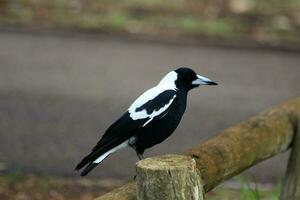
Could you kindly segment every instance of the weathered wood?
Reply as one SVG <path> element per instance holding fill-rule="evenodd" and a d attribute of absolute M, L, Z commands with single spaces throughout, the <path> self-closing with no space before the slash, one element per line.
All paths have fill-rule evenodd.
<path fill-rule="evenodd" d="M 299 200 L 300 198 L 300 123 L 298 120 L 298 125 L 296 128 L 297 132 L 293 141 L 292 150 L 289 158 L 288 165 L 286 172 L 285 180 L 284 181 L 283 188 L 280 199 L 283 200 Z"/>
<path fill-rule="evenodd" d="M 188 156 L 180 155 L 164 155 L 164 156 L 149 158 L 142 160 L 137 163 L 137 176 L 136 180 L 137 184 L 137 200 L 156 200 L 160 199 L 167 200 L 203 200 L 203 195 L 204 193 L 201 181 L 200 173 L 196 167 L 196 163 L 194 159 Z"/>
<path fill-rule="evenodd" d="M 197 166 L 201 173 L 204 184 L 205 191 L 209 191 L 222 181 L 232 177 L 259 162 L 285 151 L 290 147 L 294 137 L 297 125 L 296 122 L 298 122 L 300 118 L 300 98 L 296 98 L 294 99 L 263 113 L 244 122 L 230 128 L 220 133 L 218 136 L 208 140 L 188 151 L 184 153 L 196 157 Z"/>
<path fill-rule="evenodd" d="M 204 142 L 184 153 L 186 155 L 195 159 L 197 167 L 201 174 L 201 176 L 204 186 L 204 191 L 206 192 L 212 189 L 221 182 L 237 174 L 261 161 L 287 150 L 290 146 L 297 129 L 300 117 L 300 98 L 298 97 L 259 115 L 247 121 L 234 126 L 222 132 L 215 137 Z M 136 199 L 136 187 L 131 183 L 130 185 L 126 185 L 99 198 L 96 200 L 131 200 Z"/>

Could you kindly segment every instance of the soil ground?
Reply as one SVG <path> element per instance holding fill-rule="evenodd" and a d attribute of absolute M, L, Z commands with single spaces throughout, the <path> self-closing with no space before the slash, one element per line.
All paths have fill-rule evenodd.
<path fill-rule="evenodd" d="M 0 175 L 0 199 L 3 200 L 75 200 L 91 200 L 123 184 L 123 181 L 108 179 L 103 180 L 87 178 L 74 178 L 46 176 L 27 175 L 17 174 L 7 174 L 5 175 Z M 206 200 L 235 200 L 246 199 L 243 195 L 247 194 L 243 190 L 236 188 L 235 189 L 222 186 L 208 193 Z M 275 190 L 269 188 L 265 189 L 259 191 L 262 200 L 275 200 L 279 193 Z M 248 190 L 247 195 L 251 192 L 252 191 Z"/>

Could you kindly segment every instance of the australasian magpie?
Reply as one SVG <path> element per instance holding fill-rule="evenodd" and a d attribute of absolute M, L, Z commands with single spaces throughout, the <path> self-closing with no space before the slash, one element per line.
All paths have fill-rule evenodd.
<path fill-rule="evenodd" d="M 81 162 L 76 167 L 76 171 L 86 166 L 81 175 L 85 176 L 108 156 L 114 152 L 128 146 L 134 148 L 139 158 L 142 159 L 145 149 L 149 148 L 163 141 L 172 134 L 177 127 L 185 111 L 188 91 L 201 85 L 216 85 L 218 84 L 205 77 L 196 74 L 192 69 L 186 67 L 182 67 L 170 72 L 160 81 L 158 85 L 148 90 L 135 100 L 125 113 L 114 123 L 110 126 L 97 144 L 87 156 L 83 158 Z"/>

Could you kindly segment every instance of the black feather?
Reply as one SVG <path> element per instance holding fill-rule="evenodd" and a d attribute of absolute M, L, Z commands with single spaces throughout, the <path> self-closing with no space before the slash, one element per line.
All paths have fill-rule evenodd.
<path fill-rule="evenodd" d="M 147 114 L 150 114 L 154 112 L 159 110 L 169 103 L 174 97 L 176 95 L 176 91 L 172 90 L 165 90 L 165 91 L 156 96 L 154 99 L 150 100 L 141 106 L 135 109 L 136 112 L 143 111 L 141 110 L 146 110 Z"/>
<path fill-rule="evenodd" d="M 89 163 L 94 161 L 99 157 L 111 149 L 117 146 L 127 140 L 120 137 L 119 138 L 115 138 L 107 143 L 102 143 L 102 138 L 98 143 L 92 150 L 92 152 L 82 159 L 82 161 L 76 166 L 75 170 L 79 170 L 80 169 Z"/>
<path fill-rule="evenodd" d="M 81 174 L 81 176 L 85 176 L 86 175 L 100 163 L 96 163 L 90 162 L 87 166 L 83 171 Z"/>
<path fill-rule="evenodd" d="M 127 140 L 133 136 L 138 128 L 142 127 L 142 125 L 146 120 L 147 119 L 141 120 L 132 120 L 130 117 L 128 112 L 127 111 L 124 115 L 108 128 L 108 129 L 97 144 L 88 155 L 84 157 L 80 163 L 76 166 L 75 170 L 79 170 L 80 169 L 91 162 L 95 161 L 96 159 L 111 149 L 119 145 Z"/>

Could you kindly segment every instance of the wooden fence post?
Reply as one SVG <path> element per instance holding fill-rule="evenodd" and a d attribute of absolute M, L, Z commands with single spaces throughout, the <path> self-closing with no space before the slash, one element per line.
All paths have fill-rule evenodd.
<path fill-rule="evenodd" d="M 291 153 L 289 159 L 288 165 L 285 178 L 283 187 L 280 199 L 283 200 L 299 200 L 300 198 L 300 128 L 299 130 L 300 122 L 298 122 L 298 126 L 296 123 L 295 130 L 296 134 L 295 132 L 294 140 L 293 140 Z"/>
<path fill-rule="evenodd" d="M 293 145 L 292 160 L 289 165 L 289 168 L 293 168 L 289 172 L 285 187 L 287 191 L 295 191 L 300 192 L 298 188 L 291 190 L 291 185 L 300 187 L 300 177 L 296 178 L 292 176 L 300 173 L 300 159 L 299 155 L 300 147 L 300 96 L 260 114 L 246 121 L 229 128 L 223 131 L 216 136 L 208 140 L 203 142 L 184 153 L 184 155 L 195 161 L 197 170 L 201 172 L 201 177 L 204 192 L 208 192 L 223 181 L 228 179 L 254 165 L 275 155 L 285 151 Z M 96 199 L 99 200 L 137 200 L 137 187 L 141 187 L 143 175 L 139 176 L 140 170 L 138 164 L 138 177 L 139 185 L 136 185 L 133 181 Z M 148 164 L 157 163 L 156 160 Z M 139 190 L 138 195 L 142 195 Z M 294 198 L 284 198 L 290 200 Z M 295 137 L 298 131 L 297 139 Z M 161 159 L 159 157 L 152 159 Z M 283 194 L 282 198 L 287 195 Z M 145 162 L 147 159 L 140 163 Z"/>
<path fill-rule="evenodd" d="M 137 179 L 136 177 L 137 185 L 137 200 L 159 200 L 157 199 L 172 200 L 174 199 L 179 200 L 203 200 L 203 196 L 204 192 L 201 179 L 200 174 L 196 166 L 195 160 L 188 156 L 180 155 L 163 155 L 165 156 L 149 158 L 142 160 L 137 163 Z"/>

